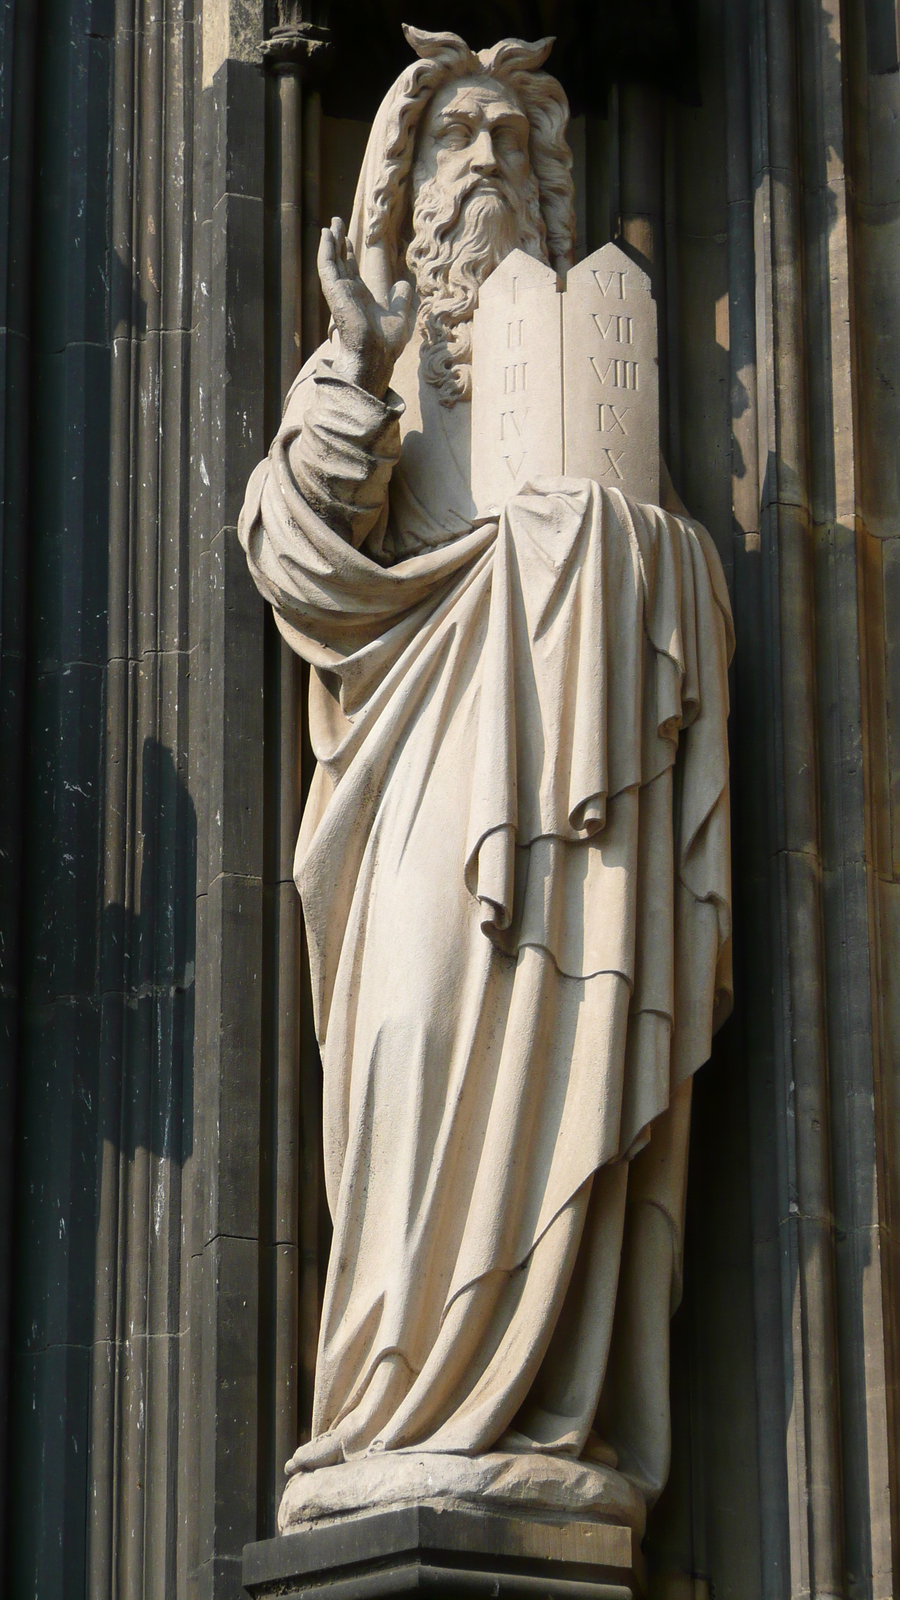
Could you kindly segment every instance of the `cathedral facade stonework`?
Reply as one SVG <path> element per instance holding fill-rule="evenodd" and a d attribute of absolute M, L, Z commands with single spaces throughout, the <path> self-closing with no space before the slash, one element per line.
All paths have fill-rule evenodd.
<path fill-rule="evenodd" d="M 900 1575 L 898 1208 L 900 1201 L 900 777 L 900 56 L 894 0 L 721 0 L 493 6 L 243 0 L 11 0 L 0 20 L 0 483 L 0 1008 L 0 1590 L 17 1600 L 444 1593 L 887 1600 Z"/>

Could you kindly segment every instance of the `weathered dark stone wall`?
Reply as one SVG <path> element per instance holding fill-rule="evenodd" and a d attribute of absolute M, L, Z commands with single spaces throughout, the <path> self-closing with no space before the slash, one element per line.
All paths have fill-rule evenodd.
<path fill-rule="evenodd" d="M 4 1559 L 8 1521 L 7 1490 L 7 1454 L 10 1354 L 12 1210 L 15 1149 L 16 1083 L 21 1034 L 21 913 L 25 728 L 26 615 L 28 528 L 28 421 L 33 353 L 31 334 L 31 256 L 33 181 L 35 16 L 7 6 L 0 14 L 0 272 L 0 762 L 2 798 L 0 805 L 0 1442 L 0 1564 Z"/>
<path fill-rule="evenodd" d="M 13 140 L 30 143 L 30 171 L 10 173 L 19 271 L 17 336 L 28 341 L 28 368 L 7 387 L 7 469 L 18 488 L 9 529 L 21 552 L 21 586 L 11 623 L 25 635 L 23 737 L 4 772 L 4 787 L 19 810 L 19 877 L 7 901 L 13 955 L 18 944 L 16 1044 L 7 1069 L 17 1077 L 14 1150 L 5 1171 L 15 1180 L 15 1216 L 12 1236 L 10 1406 L 6 1514 L 9 1590 L 62 1593 L 85 1569 L 88 1476 L 87 1444 L 94 1299 L 95 1219 L 93 1197 L 98 1119 L 101 1018 L 98 974 L 101 777 L 106 640 L 110 358 L 108 303 L 110 252 L 107 222 L 112 13 L 108 6 L 61 3 L 36 14 L 16 5 L 5 12 L 18 43 L 34 28 L 30 59 L 13 58 L 7 85 L 12 92 Z"/>
<path fill-rule="evenodd" d="M 291 860 L 310 755 L 303 727 L 304 680 L 250 582 L 234 531 L 246 479 L 275 428 L 285 387 L 324 331 L 314 263 L 320 220 L 349 209 L 369 116 L 401 59 L 397 7 L 334 0 L 332 62 L 307 73 L 300 53 L 261 51 L 278 15 L 252 0 L 6 0 L 0 12 L 0 1282 L 0 1587 L 13 1598 L 238 1596 L 242 1544 L 273 1532 L 282 1463 L 309 1423 L 318 1308 L 329 1239 L 319 1151 L 319 1085 Z M 478 45 L 507 32 L 559 31 L 559 68 L 572 95 L 581 246 L 619 237 L 649 269 L 659 305 L 664 436 L 675 486 L 716 539 L 732 589 L 738 636 L 732 712 L 737 1005 L 696 1088 L 684 1302 L 673 1323 L 673 1470 L 647 1536 L 656 1594 L 674 1597 L 889 1596 L 899 1570 L 897 1425 L 900 1159 L 900 829 L 900 457 L 900 81 L 894 0 L 742 0 L 492 8 L 428 0 L 403 19 L 462 30 Z"/>

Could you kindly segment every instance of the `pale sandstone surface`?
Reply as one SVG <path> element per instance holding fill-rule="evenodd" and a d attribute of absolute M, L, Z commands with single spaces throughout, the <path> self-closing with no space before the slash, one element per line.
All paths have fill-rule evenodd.
<path fill-rule="evenodd" d="M 659 412 L 656 309 L 647 275 L 616 245 L 610 242 L 571 269 L 567 276 L 562 303 L 564 363 L 565 473 L 572 477 L 590 477 L 609 488 L 617 488 L 640 501 L 655 504 L 659 502 Z"/>
<path fill-rule="evenodd" d="M 479 515 L 470 469 L 473 310 L 484 277 L 510 287 L 510 218 L 526 248 L 519 277 L 539 286 L 567 270 L 572 227 L 562 91 L 538 68 L 549 47 L 507 41 L 475 58 L 458 39 L 410 33 L 421 58 L 387 96 L 372 130 L 350 231 L 359 271 L 337 224 L 324 237 L 321 269 L 336 331 L 293 386 L 273 448 L 250 482 L 239 528 L 253 575 L 290 646 L 311 663 L 310 734 L 318 762 L 294 864 L 307 927 L 316 1029 L 323 1059 L 326 1184 L 335 1230 L 321 1323 L 312 1440 L 293 1457 L 283 1516 L 312 1520 L 329 1506 L 386 1503 L 440 1480 L 448 1495 L 473 1491 L 622 1521 L 657 1498 L 669 1470 L 668 1321 L 680 1291 L 691 1081 L 731 1000 L 726 672 L 733 644 L 725 580 L 712 542 L 699 525 L 595 481 L 516 469 L 519 492 Z M 406 341 L 407 267 L 416 292 L 415 333 Z M 560 394 L 560 357 L 537 392 L 538 409 L 549 384 Z"/>
<path fill-rule="evenodd" d="M 489 1510 L 512 1510 L 617 1523 L 631 1528 L 640 1540 L 643 1534 L 646 1512 L 643 1497 L 622 1475 L 607 1467 L 560 1456 L 496 1452 L 474 1457 L 413 1451 L 376 1454 L 335 1466 L 295 1475 L 289 1480 L 279 1509 L 278 1532 L 289 1533 L 317 1522 L 366 1509 L 407 1504 L 435 1503 L 445 1506 L 475 1504 Z"/>
<path fill-rule="evenodd" d="M 523 485 L 545 475 L 592 480 L 652 505 L 660 500 L 657 317 L 647 275 L 612 242 L 569 270 L 562 283 L 555 272 L 518 250 L 511 252 L 483 283 L 473 321 L 471 474 L 473 499 L 480 514 L 497 511 Z"/>
<path fill-rule="evenodd" d="M 479 512 L 496 511 L 524 484 L 541 475 L 560 476 L 563 471 L 562 325 L 557 275 L 550 268 L 518 250 L 511 252 L 482 285 L 473 321 L 472 436 L 472 493 Z"/>

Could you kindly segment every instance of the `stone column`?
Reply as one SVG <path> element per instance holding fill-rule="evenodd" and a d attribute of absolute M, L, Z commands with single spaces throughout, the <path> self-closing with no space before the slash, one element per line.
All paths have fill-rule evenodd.
<path fill-rule="evenodd" d="M 15 6 L 5 63 L 2 119 L 13 134 L 3 181 L 26 184 L 0 228 L 10 250 L 3 278 L 12 356 L 29 362 L 15 377 L 4 441 L 22 476 L 6 476 L 7 520 L 4 532 L 4 646 L 26 643 L 20 853 L 3 864 L 21 870 L 19 903 L 6 901 L 21 939 L 10 970 L 3 950 L 4 977 L 20 978 L 18 1013 L 12 1339 L 10 1367 L 9 1526 L 14 1530 L 2 1583 L 6 1593 L 84 1593 L 89 1482 L 87 1441 L 94 1321 L 94 1268 L 101 1024 L 99 880 L 107 629 L 110 380 L 108 176 L 113 10 L 62 0 L 41 11 Z M 5 756 L 0 811 L 17 813 L 15 748 L 7 792 Z M 29 38 L 28 18 L 40 31 Z"/>
<path fill-rule="evenodd" d="M 26 702 L 29 415 L 31 395 L 32 338 L 31 333 L 35 71 L 38 21 L 33 7 L 20 3 L 5 7 L 0 18 L 0 78 L 9 86 L 0 103 L 0 300 L 0 767 L 4 800 L 0 806 L 0 958 L 4 970 L 0 987 L 0 1573 L 4 1572 L 7 1552 L 7 1456 L 2 1447 L 8 1428 L 16 1096 L 20 1033 L 24 794 L 26 763 Z"/>
<path fill-rule="evenodd" d="M 248 580 L 235 530 L 243 482 L 265 449 L 265 84 L 259 65 L 263 31 L 262 5 L 232 6 L 223 0 L 204 6 L 202 76 L 198 89 L 197 240 L 191 399 L 193 568 L 192 615 L 191 782 L 198 799 L 197 954 L 198 986 L 194 1040 L 194 1153 L 184 1227 L 191 1255 L 186 1315 L 191 1334 L 184 1354 L 186 1446 L 178 1471 L 184 1518 L 183 1585 L 207 1596 L 238 1595 L 240 1549 L 258 1528 L 260 1311 L 259 1307 L 264 818 L 264 618 Z"/>
<path fill-rule="evenodd" d="M 264 1011 L 262 1109 L 265 1154 L 262 1221 L 261 1290 L 267 1333 L 262 1359 L 263 1486 L 268 1526 L 273 1529 L 284 1480 L 284 1465 L 310 1426 L 319 1308 L 319 1275 L 317 1255 L 320 1122 L 319 1064 L 311 1029 L 308 980 L 304 981 L 302 912 L 292 874 L 304 786 L 304 730 L 308 672 L 280 637 L 268 608 L 265 619 L 265 781 L 267 823 L 264 904 L 265 1007 Z M 262 50 L 270 82 L 267 121 L 268 311 L 267 438 L 276 432 L 285 395 L 305 359 L 319 344 L 319 286 L 315 263 L 319 223 L 320 103 L 316 82 L 331 53 L 326 5 L 312 22 L 303 16 L 310 8 L 287 2 Z"/>
<path fill-rule="evenodd" d="M 96 1112 L 98 1120 L 89 1465 L 87 1593 L 98 1600 L 111 1594 L 163 1594 L 175 1579 L 179 1530 L 177 1479 L 180 1434 L 183 1309 L 181 1293 L 188 1260 L 182 1238 L 183 1179 L 193 1154 L 192 1118 L 184 1096 L 191 1083 L 195 952 L 196 813 L 189 794 L 190 568 L 189 446 L 186 429 L 191 334 L 193 26 L 177 5 L 118 0 L 112 61 L 111 210 L 109 497 L 99 985 L 100 1031 Z"/>

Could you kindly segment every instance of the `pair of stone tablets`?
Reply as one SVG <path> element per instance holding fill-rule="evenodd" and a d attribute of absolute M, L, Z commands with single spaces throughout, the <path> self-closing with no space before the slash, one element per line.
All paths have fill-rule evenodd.
<path fill-rule="evenodd" d="M 537 477 L 589 478 L 646 503 L 659 503 L 659 423 L 656 309 L 647 275 L 614 244 L 607 244 L 570 270 L 562 288 L 553 269 L 518 250 L 508 255 L 481 287 L 473 331 L 472 490 L 479 512 L 498 510 L 508 498 Z"/>

